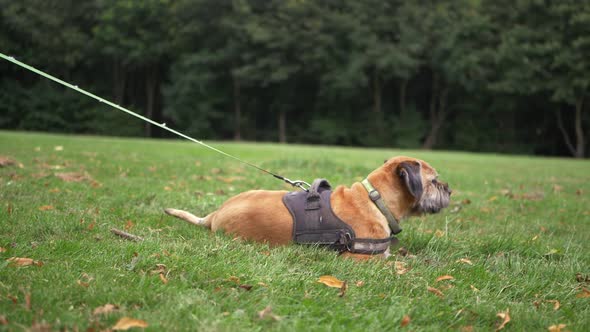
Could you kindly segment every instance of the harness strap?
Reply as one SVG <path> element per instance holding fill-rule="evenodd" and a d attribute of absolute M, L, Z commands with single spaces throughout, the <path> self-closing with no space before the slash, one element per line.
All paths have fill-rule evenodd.
<path fill-rule="evenodd" d="M 378 208 L 382 214 L 386 217 L 388 223 L 393 235 L 400 233 L 402 230 L 397 221 L 391 212 L 387 207 L 384 202 L 380 194 L 371 184 L 367 178 L 366 178 L 361 182 L 367 191 L 369 195 L 369 197 Z"/>
<path fill-rule="evenodd" d="M 351 253 L 368 254 L 381 254 L 387 251 L 391 244 L 395 245 L 398 243 L 398 239 L 392 236 L 391 237 L 380 239 L 372 239 L 358 238 L 353 240 L 353 244 L 347 248 Z"/>

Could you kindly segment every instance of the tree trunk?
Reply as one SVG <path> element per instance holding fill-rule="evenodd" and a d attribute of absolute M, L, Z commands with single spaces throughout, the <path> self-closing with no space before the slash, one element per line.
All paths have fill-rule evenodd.
<path fill-rule="evenodd" d="M 576 137 L 575 147 L 570 138 L 570 134 L 567 130 L 564 124 L 563 119 L 559 110 L 556 112 L 557 118 L 557 125 L 561 132 L 567 147 L 570 153 L 576 158 L 585 158 L 585 137 L 582 124 L 582 116 L 584 105 L 584 98 L 582 95 L 576 102 L 575 109 L 574 123 L 575 139 Z"/>
<path fill-rule="evenodd" d="M 281 108 L 279 112 L 278 124 L 279 130 L 279 142 L 282 143 L 286 143 L 287 141 L 286 128 L 286 112 L 284 108 Z"/>
<path fill-rule="evenodd" d="M 382 103 L 382 88 L 377 69 L 375 69 L 373 76 L 373 115 L 377 139 L 379 143 L 383 137 L 383 126 Z"/>
<path fill-rule="evenodd" d="M 159 112 L 157 108 L 157 99 L 159 91 L 159 82 L 158 71 L 156 66 L 148 69 L 146 79 L 146 111 L 145 116 L 150 119 L 157 122 L 161 120 Z M 144 128 L 144 133 L 146 137 L 152 137 L 154 132 L 151 124 L 146 122 Z"/>
<path fill-rule="evenodd" d="M 240 98 L 241 94 L 241 87 L 240 82 L 238 78 L 234 76 L 233 79 L 234 87 L 233 92 L 234 96 L 234 140 L 239 141 L 241 140 L 241 102 Z"/>
<path fill-rule="evenodd" d="M 423 149 L 431 149 L 436 145 L 438 138 L 438 134 L 446 118 L 447 109 L 446 108 L 449 89 L 447 86 L 440 91 L 440 80 L 438 74 L 433 73 L 432 92 L 429 114 L 430 130 L 423 144 Z"/>
<path fill-rule="evenodd" d="M 400 119 L 401 117 L 402 119 L 405 114 L 406 106 L 406 93 L 408 81 L 407 79 L 404 79 L 401 83 L 399 91 L 399 108 Z"/>

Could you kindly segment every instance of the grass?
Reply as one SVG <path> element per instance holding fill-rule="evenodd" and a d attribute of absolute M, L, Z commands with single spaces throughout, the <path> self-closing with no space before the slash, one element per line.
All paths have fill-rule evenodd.
<path fill-rule="evenodd" d="M 0 257 L 0 330 L 18 330 L 46 326 L 54 330 L 110 329 L 124 315 L 148 322 L 148 330 L 233 331 L 237 330 L 320 331 L 335 330 L 366 331 L 400 330 L 404 316 L 411 317 L 406 329 L 425 331 L 456 330 L 493 330 L 502 323 L 498 313 L 509 311 L 510 320 L 503 329 L 511 331 L 542 331 L 553 325 L 565 324 L 568 331 L 584 331 L 590 326 L 590 298 L 583 297 L 590 273 L 590 165 L 589 161 L 447 152 L 408 151 L 243 143 L 218 143 L 214 146 L 293 179 L 328 178 L 332 184 L 349 184 L 358 181 L 391 155 L 405 154 L 427 160 L 454 189 L 452 206 L 440 214 L 406 220 L 399 238 L 409 255 L 395 255 L 384 261 L 359 263 L 339 258 L 335 253 L 317 248 L 298 246 L 271 248 L 263 244 L 237 241 L 223 234 L 213 234 L 162 214 L 164 207 L 185 208 L 203 216 L 235 193 L 255 188 L 286 189 L 285 183 L 193 144 L 184 142 L 0 132 L 0 156 L 8 156 L 22 164 L 0 168 Z M 342 298 L 339 290 L 316 282 L 321 275 L 331 275 L 347 282 L 348 289 Z M 108 231 L 114 226 L 145 238 L 139 243 L 122 240 Z M 11 257 L 25 257 L 43 262 L 43 266 L 15 266 L 6 260 Z M 76 172 L 91 177 L 81 182 L 66 182 L 55 175 L 64 172 Z M 95 309 L 110 302 L 120 308 L 110 314 L 92 315 Z M 260 319 L 258 313 L 269 306 L 275 316 Z M 435 281 L 442 275 L 453 275 L 453 280 Z"/>

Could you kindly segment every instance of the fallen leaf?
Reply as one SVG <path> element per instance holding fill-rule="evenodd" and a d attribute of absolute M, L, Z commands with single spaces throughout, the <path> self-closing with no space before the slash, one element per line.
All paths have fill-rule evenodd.
<path fill-rule="evenodd" d="M 55 146 L 54 149 L 56 151 L 63 151 L 64 147 L 63 149 L 63 146 Z"/>
<path fill-rule="evenodd" d="M 463 332 L 472 332 L 474 330 L 473 326 L 469 325 L 468 326 L 464 326 L 460 328 L 460 331 Z"/>
<path fill-rule="evenodd" d="M 132 318 L 128 317 L 123 317 L 111 328 L 114 330 L 127 330 L 134 327 L 138 327 L 143 328 L 148 327 L 148 323 L 142 320 Z"/>
<path fill-rule="evenodd" d="M 454 279 L 454 277 L 450 275 L 445 275 L 438 277 L 436 280 L 436 282 L 438 282 L 446 280 L 450 280 Z"/>
<path fill-rule="evenodd" d="M 109 314 L 113 312 L 118 310 L 120 308 L 116 305 L 110 304 L 106 304 L 103 306 L 98 307 L 93 311 L 93 315 L 102 315 Z"/>
<path fill-rule="evenodd" d="M 17 266 L 28 266 L 32 265 L 41 266 L 44 264 L 40 261 L 36 261 L 30 258 L 11 257 L 6 260 L 12 265 Z"/>
<path fill-rule="evenodd" d="M 526 200 L 535 201 L 539 201 L 543 200 L 545 195 L 544 194 L 543 192 L 532 192 L 530 193 L 525 193 L 521 195 L 521 198 Z"/>
<path fill-rule="evenodd" d="M 11 166 L 16 164 L 16 161 L 13 159 L 9 157 L 4 156 L 0 156 L 0 167 L 2 167 Z"/>
<path fill-rule="evenodd" d="M 563 186 L 555 184 L 553 186 L 553 192 L 562 192 L 563 190 Z"/>
<path fill-rule="evenodd" d="M 503 320 L 496 330 L 497 331 L 503 329 L 506 325 L 511 319 L 509 313 L 509 309 L 506 309 L 506 311 L 497 313 L 496 316 Z"/>
<path fill-rule="evenodd" d="M 580 196 L 583 195 L 583 190 L 581 189 L 577 189 L 576 191 L 576 195 Z"/>
<path fill-rule="evenodd" d="M 259 319 L 271 318 L 273 320 L 277 321 L 281 320 L 281 317 L 278 316 L 273 313 L 272 314 L 272 310 L 271 306 L 267 306 L 266 308 L 261 311 L 258 312 L 258 315 Z"/>
<path fill-rule="evenodd" d="M 360 287 L 364 286 L 365 282 L 364 284 L 364 281 L 358 281 L 354 284 L 358 287 Z"/>
<path fill-rule="evenodd" d="M 81 182 L 87 180 L 92 180 L 90 176 L 89 175 L 77 172 L 65 172 L 63 173 L 55 173 L 54 175 L 58 178 L 66 182 Z"/>
<path fill-rule="evenodd" d="M 0 253 L 3 253 L 7 251 L 7 249 L 3 247 L 0 247 Z"/>
<path fill-rule="evenodd" d="M 553 303 L 553 310 L 555 311 L 559 309 L 560 307 L 560 302 L 557 300 L 545 300 L 545 302 L 549 303 Z"/>
<path fill-rule="evenodd" d="M 164 190 L 168 191 L 172 191 L 172 188 L 168 186 L 166 186 L 165 185 Z"/>
<path fill-rule="evenodd" d="M 7 297 L 8 298 L 14 303 L 12 304 L 16 304 L 18 303 L 18 299 L 17 297 L 10 294 L 8 294 Z"/>
<path fill-rule="evenodd" d="M 582 292 L 577 294 L 576 297 L 577 298 L 589 298 L 590 296 L 590 290 L 584 287 L 582 290 Z"/>
<path fill-rule="evenodd" d="M 445 232 L 441 230 L 438 230 L 438 228 L 435 232 L 435 236 L 439 238 L 441 238 L 445 236 Z"/>
<path fill-rule="evenodd" d="M 60 189 L 58 188 L 52 188 L 54 189 L 50 189 L 49 192 L 54 193 L 59 193 L 60 191 Z"/>
<path fill-rule="evenodd" d="M 491 209 L 487 207 L 481 207 L 480 210 L 481 212 L 486 213 L 487 213 L 491 212 Z"/>
<path fill-rule="evenodd" d="M 553 325 L 548 327 L 548 330 L 551 332 L 561 332 L 566 326 L 566 324 L 560 324 L 556 325 Z"/>
<path fill-rule="evenodd" d="M 347 283 L 348 282 L 344 281 L 342 287 L 340 288 L 339 297 L 343 297 L 346 293 L 348 286 L 347 287 Z"/>
<path fill-rule="evenodd" d="M 233 282 L 237 284 L 241 283 L 240 282 L 240 281 L 239 277 L 235 276 L 230 276 L 228 279 L 228 281 Z"/>
<path fill-rule="evenodd" d="M 44 322 L 34 322 L 31 327 L 30 329 L 26 329 L 29 331 L 34 332 L 48 332 L 52 331 L 52 325 L 48 323 Z"/>
<path fill-rule="evenodd" d="M 168 279 L 165 277 L 164 273 L 160 273 L 159 276 L 159 277 L 163 283 L 163 284 L 167 284 L 168 283 Z"/>
<path fill-rule="evenodd" d="M 127 220 L 126 224 L 124 228 L 126 230 L 131 230 L 129 229 L 133 228 L 134 224 L 131 220 Z"/>
<path fill-rule="evenodd" d="M 89 282 L 84 282 L 80 280 L 77 280 L 77 284 L 80 286 L 85 287 L 83 288 L 88 288 L 89 286 Z"/>
<path fill-rule="evenodd" d="M 221 169 L 217 168 L 212 168 L 211 171 L 212 174 L 218 174 L 222 173 Z"/>
<path fill-rule="evenodd" d="M 253 287 L 252 285 L 244 284 L 240 285 L 238 287 L 243 289 L 247 291 L 250 291 Z"/>
<path fill-rule="evenodd" d="M 499 198 L 497 196 L 493 196 L 489 198 L 488 201 L 491 201 L 489 202 L 497 200 Z"/>
<path fill-rule="evenodd" d="M 328 275 L 323 275 L 325 276 L 321 276 L 317 282 L 322 283 L 329 287 L 338 288 L 342 288 L 345 282 L 344 282 L 340 280 L 335 277 Z"/>
<path fill-rule="evenodd" d="M 462 206 L 463 205 L 467 205 L 471 204 L 471 200 L 467 199 L 465 199 L 461 201 Z"/>
<path fill-rule="evenodd" d="M 164 274 L 167 272 L 167 268 L 166 265 L 162 264 L 156 264 L 156 268 L 150 272 L 151 275 L 158 274 Z M 134 256 L 137 257 L 137 255 Z"/>
<path fill-rule="evenodd" d="M 43 211 L 53 210 L 55 208 L 51 205 L 44 205 L 39 207 L 38 206 L 38 210 Z"/>
<path fill-rule="evenodd" d="M 4 315 L 0 315 L 0 325 L 8 325 L 8 321 Z"/>
<path fill-rule="evenodd" d="M 258 285 L 264 287 L 268 287 L 268 285 L 266 283 L 262 282 L 258 282 Z"/>
<path fill-rule="evenodd" d="M 398 250 L 398 254 L 403 257 L 407 256 L 409 253 L 409 251 L 404 247 L 400 247 Z"/>
<path fill-rule="evenodd" d="M 464 263 L 469 265 L 473 265 L 472 261 L 466 258 L 462 258 L 458 260 L 455 262 L 459 262 Z"/>
<path fill-rule="evenodd" d="M 404 315 L 400 323 L 400 326 L 403 327 L 407 326 L 411 321 L 411 320 L 410 316 L 406 315 Z"/>
<path fill-rule="evenodd" d="M 396 274 L 401 275 L 402 275 L 408 272 L 409 270 L 410 269 L 406 267 L 406 263 L 401 261 L 397 261 L 396 260 L 395 265 Z"/>
<path fill-rule="evenodd" d="M 428 286 L 427 289 L 430 292 L 443 299 L 444 295 L 439 289 L 432 287 Z"/>
<path fill-rule="evenodd" d="M 473 285 L 470 285 L 470 287 L 474 292 L 478 292 L 480 290 Z"/>

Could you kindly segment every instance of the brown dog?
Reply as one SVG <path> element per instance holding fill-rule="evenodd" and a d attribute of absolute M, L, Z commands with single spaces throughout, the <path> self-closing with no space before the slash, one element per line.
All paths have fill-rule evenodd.
<path fill-rule="evenodd" d="M 245 239 L 268 243 L 272 245 L 285 245 L 293 243 L 293 217 L 282 201 L 287 191 L 252 190 L 230 198 L 216 211 L 203 218 L 197 217 L 185 211 L 167 208 L 164 212 L 193 224 L 209 228 L 213 231 L 221 230 Z M 396 157 L 388 160 L 380 167 L 369 174 L 366 178 L 380 194 L 385 204 L 395 219 L 400 220 L 408 216 L 439 212 L 443 208 L 448 206 L 451 192 L 447 184 L 439 181 L 437 171 L 424 161 L 407 157 Z M 330 200 L 332 210 L 336 216 L 351 227 L 358 238 L 371 239 L 381 239 L 389 237 L 392 231 L 385 216 L 369 197 L 367 189 L 357 181 L 349 188 L 340 185 L 333 191 Z M 365 258 L 372 255 L 348 253 L 343 254 L 359 258 Z"/>

